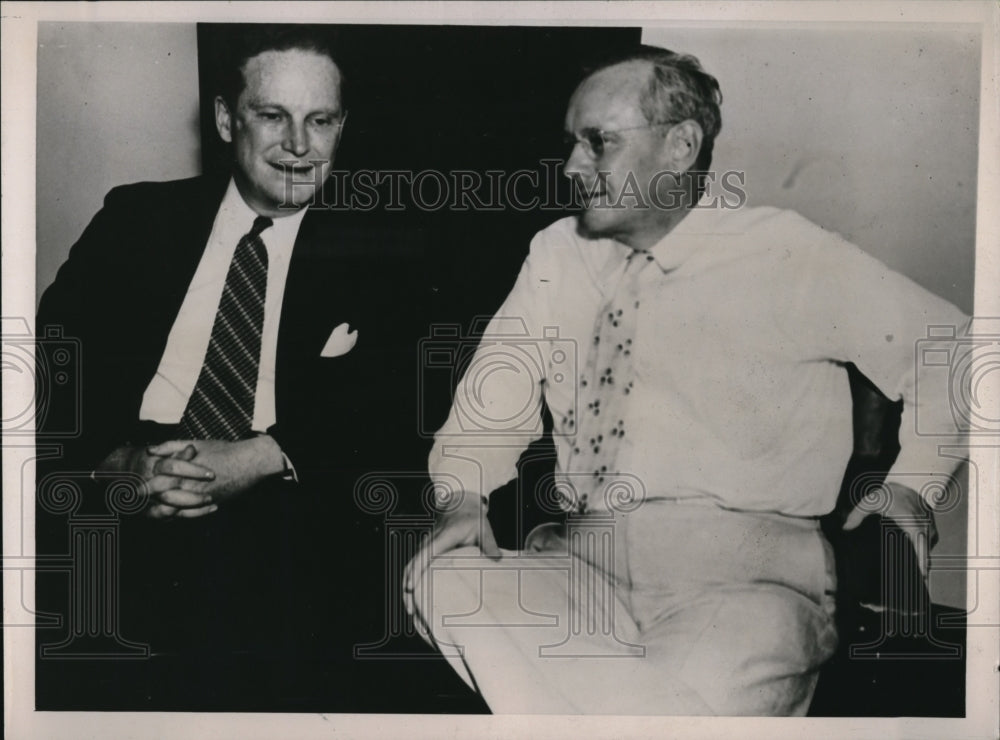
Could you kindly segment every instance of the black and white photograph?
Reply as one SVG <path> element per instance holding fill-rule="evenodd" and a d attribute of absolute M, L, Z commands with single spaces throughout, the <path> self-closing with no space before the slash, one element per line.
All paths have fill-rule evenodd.
<path fill-rule="evenodd" d="M 3 3 L 3 410 L 5 731 L 8 737 L 681 736 L 995 737 L 998 730 L 1000 327 L 998 232 L 997 8 L 989 3 L 576 3 L 261 3 Z"/>

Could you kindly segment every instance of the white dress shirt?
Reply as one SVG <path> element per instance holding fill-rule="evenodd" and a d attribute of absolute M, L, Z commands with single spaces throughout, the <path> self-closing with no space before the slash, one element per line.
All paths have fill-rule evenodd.
<path fill-rule="evenodd" d="M 139 419 L 168 424 L 179 423 L 203 365 L 230 264 L 239 240 L 249 232 L 257 215 L 242 199 L 234 182 L 230 182 L 218 212 L 206 247 L 171 330 L 157 372 L 144 393 Z M 273 225 L 260 234 L 268 252 L 268 268 L 261 350 L 252 429 L 263 433 L 276 421 L 274 382 L 277 342 L 282 302 L 291 254 L 305 211 L 301 209 L 287 216 L 274 219 Z"/>
<path fill-rule="evenodd" d="M 852 401 L 843 362 L 852 362 L 891 399 L 904 401 L 900 440 L 902 449 L 888 479 L 925 493 L 954 469 L 957 460 L 938 455 L 938 445 L 960 442 L 940 368 L 923 365 L 917 352 L 932 326 L 953 326 L 960 336 L 968 318 L 955 308 L 837 236 L 791 212 L 770 208 L 694 209 L 650 251 L 655 260 L 639 276 L 640 303 L 634 342 L 634 385 L 622 420 L 627 433 L 619 450 L 618 471 L 640 480 L 647 498 L 701 498 L 734 509 L 816 517 L 832 510 L 853 445 Z M 576 410 L 577 382 L 591 344 L 595 316 L 624 267 L 628 247 L 610 240 L 589 240 L 577 234 L 575 218 L 566 218 L 538 233 L 514 287 L 492 322 L 456 394 L 449 418 L 436 436 L 429 463 L 432 476 L 440 484 L 486 495 L 514 477 L 519 454 L 542 433 L 539 413 L 542 393 L 554 417 L 558 471 L 565 471 L 575 440 L 561 432 L 563 419 Z"/>

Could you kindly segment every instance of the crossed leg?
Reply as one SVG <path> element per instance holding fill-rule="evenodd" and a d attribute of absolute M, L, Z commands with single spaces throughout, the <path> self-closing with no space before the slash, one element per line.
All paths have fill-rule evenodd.
<path fill-rule="evenodd" d="M 829 613 L 806 597 L 779 584 L 764 583 L 707 589 L 682 594 L 632 593 L 596 568 L 574 556 L 531 555 L 506 551 L 500 562 L 482 557 L 475 548 L 466 548 L 435 559 L 415 595 L 418 623 L 468 684 L 480 692 L 494 713 L 708 715 L 804 715 L 811 697 L 819 665 L 832 649 L 836 639 Z M 644 614 L 645 624 L 637 623 L 634 613 Z"/>

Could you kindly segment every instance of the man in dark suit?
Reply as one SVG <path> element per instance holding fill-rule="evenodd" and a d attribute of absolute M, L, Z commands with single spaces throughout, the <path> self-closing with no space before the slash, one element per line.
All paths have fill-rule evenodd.
<path fill-rule="evenodd" d="M 240 40 L 224 90 L 214 99 L 216 130 L 234 151 L 231 177 L 139 184 L 113 189 L 41 300 L 37 325 L 40 337 L 52 326 L 80 342 L 80 435 L 61 438 L 61 456 L 39 463 L 38 554 L 62 552 L 66 546 L 66 515 L 45 504 L 46 476 L 89 473 L 95 493 L 81 504 L 86 510 L 113 479 L 131 481 L 140 497 L 137 515 L 120 517 L 121 638 L 150 644 L 153 657 L 189 658 L 197 668 L 181 675 L 191 684 L 178 700 L 200 695 L 211 709 L 242 708 L 239 699 L 303 696 L 318 689 L 320 672 L 336 708 L 352 708 L 352 645 L 380 635 L 385 579 L 381 523 L 362 514 L 352 501 L 352 487 L 362 473 L 392 465 L 419 469 L 407 459 L 423 457 L 415 444 L 415 351 L 424 286 L 412 271 L 414 251 L 352 230 L 344 216 L 309 208 L 330 173 L 345 121 L 341 69 L 325 39 L 300 30 L 272 31 L 263 28 Z M 75 409 L 52 407 L 40 428 L 63 429 Z M 231 662 L 233 655 L 262 656 L 256 672 Z M 200 691 L 218 692 L 218 704 Z M 38 598 L 45 603 L 43 576 Z"/>

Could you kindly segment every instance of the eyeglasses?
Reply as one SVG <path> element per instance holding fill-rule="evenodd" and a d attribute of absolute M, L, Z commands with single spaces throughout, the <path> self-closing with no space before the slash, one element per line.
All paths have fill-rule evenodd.
<path fill-rule="evenodd" d="M 625 132 L 648 129 L 675 124 L 679 121 L 666 121 L 639 126 L 630 127 L 613 130 L 604 130 L 592 127 L 583 128 L 577 133 L 564 132 L 564 142 L 567 147 L 575 147 L 577 143 L 582 144 L 587 155 L 592 159 L 598 159 L 604 155 L 606 146 L 611 142 L 608 137 Z"/>

